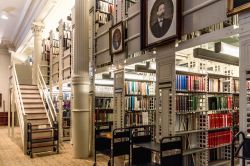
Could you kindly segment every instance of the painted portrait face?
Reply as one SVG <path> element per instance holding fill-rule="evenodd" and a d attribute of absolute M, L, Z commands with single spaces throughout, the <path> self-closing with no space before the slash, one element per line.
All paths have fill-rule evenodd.
<path fill-rule="evenodd" d="M 163 3 L 159 5 L 157 13 L 158 17 L 163 18 L 165 13 L 165 4 Z"/>
<path fill-rule="evenodd" d="M 121 43 L 121 34 L 122 36 L 120 29 L 116 29 L 113 34 L 113 48 L 116 50 L 120 47 Z"/>

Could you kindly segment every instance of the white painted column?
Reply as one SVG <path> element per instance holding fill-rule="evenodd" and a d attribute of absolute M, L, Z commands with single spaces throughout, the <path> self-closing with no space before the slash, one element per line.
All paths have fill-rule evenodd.
<path fill-rule="evenodd" d="M 90 129 L 92 124 L 90 124 L 90 120 L 89 97 L 89 88 L 90 84 L 89 75 L 89 33 L 89 0 L 75 0 L 75 33 L 74 44 L 75 42 L 74 49 L 74 61 L 73 72 L 72 85 L 74 97 L 73 99 L 72 120 L 72 130 L 73 152 L 73 157 L 78 159 L 82 158 L 86 158 L 90 156 L 90 136 L 91 132 Z"/>
<path fill-rule="evenodd" d="M 43 24 L 40 22 L 34 22 L 31 28 L 32 31 L 34 36 L 34 50 L 33 57 L 32 74 L 32 84 L 36 85 L 37 83 L 37 70 L 39 65 L 40 65 L 42 58 L 41 60 L 42 48 L 42 32 L 44 28 Z"/>

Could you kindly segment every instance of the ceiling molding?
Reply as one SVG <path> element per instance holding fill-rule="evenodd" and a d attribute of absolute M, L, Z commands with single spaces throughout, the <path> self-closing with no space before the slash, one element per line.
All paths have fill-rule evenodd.
<path fill-rule="evenodd" d="M 19 18 L 17 25 L 15 28 L 13 35 L 11 37 L 11 41 L 14 41 L 15 37 L 16 37 L 18 32 L 20 32 L 17 30 L 19 30 L 22 23 L 26 15 L 26 13 L 27 13 L 32 1 L 33 0 L 26 0 L 20 15 Z"/>
<path fill-rule="evenodd" d="M 47 3 L 50 0 L 32 0 L 30 5 L 26 13 L 18 30 L 18 32 L 15 37 L 13 42 L 17 49 L 18 48 L 19 48 L 23 42 L 27 35 L 31 29 L 32 23 L 37 19 L 44 7 Z"/>

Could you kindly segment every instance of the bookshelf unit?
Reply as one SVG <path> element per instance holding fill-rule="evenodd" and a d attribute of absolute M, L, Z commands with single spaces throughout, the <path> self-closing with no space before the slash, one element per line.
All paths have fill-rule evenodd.
<path fill-rule="evenodd" d="M 100 27 L 105 24 L 111 20 L 113 16 L 112 16 L 114 12 L 115 4 L 116 0 L 96 0 L 95 11 L 95 17 L 94 15 L 95 23 L 95 32 L 97 32 Z"/>
<path fill-rule="evenodd" d="M 47 39 L 43 39 L 42 44 L 42 59 L 41 66 L 40 64 L 42 74 L 46 84 L 49 85 L 50 83 L 50 41 Z"/>
<path fill-rule="evenodd" d="M 177 56 L 176 60 L 175 95 L 176 110 L 175 131 L 175 135 L 179 135 L 183 137 L 184 159 L 184 163 L 187 165 L 209 165 L 230 163 L 230 159 L 232 135 L 238 131 L 239 98 L 238 87 L 238 74 L 239 68 L 236 66 L 220 63 L 202 59 L 195 58 L 190 55 L 183 60 Z"/>
<path fill-rule="evenodd" d="M 114 77 L 115 81 L 114 98 L 114 128 L 129 127 L 136 127 L 143 126 L 154 125 L 155 121 L 155 104 L 156 100 L 155 91 L 156 85 L 155 63 L 154 58 L 146 61 L 138 63 L 130 64 L 125 65 L 124 69 L 119 70 L 115 72 Z M 153 69 L 150 68 L 153 66 Z"/>

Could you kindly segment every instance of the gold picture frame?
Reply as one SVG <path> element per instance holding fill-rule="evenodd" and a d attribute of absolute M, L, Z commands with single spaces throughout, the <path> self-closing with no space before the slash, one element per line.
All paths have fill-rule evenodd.
<path fill-rule="evenodd" d="M 227 15 L 230 16 L 237 14 L 246 10 L 250 9 L 250 0 L 245 0 L 241 1 L 237 0 L 228 0 L 227 3 Z"/>

